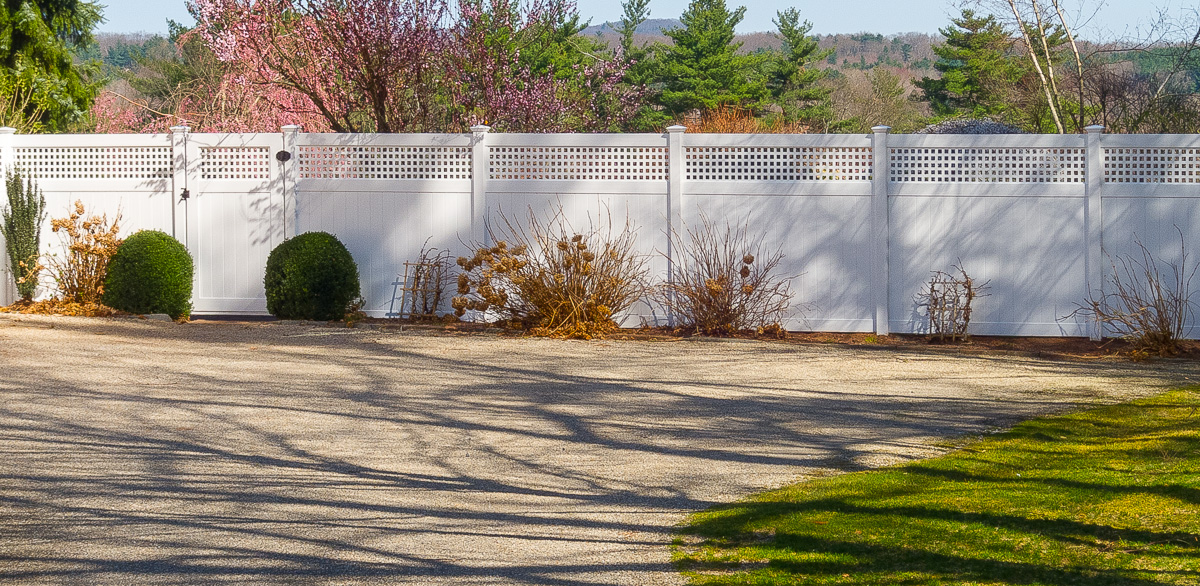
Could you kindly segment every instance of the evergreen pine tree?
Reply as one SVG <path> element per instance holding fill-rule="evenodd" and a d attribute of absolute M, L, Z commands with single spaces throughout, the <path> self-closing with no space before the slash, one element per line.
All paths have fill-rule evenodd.
<path fill-rule="evenodd" d="M 812 28 L 812 22 L 800 20 L 799 10 L 792 8 L 777 13 L 777 17 L 774 21 L 779 31 L 778 36 L 783 42 L 782 51 L 776 54 L 770 63 L 767 84 L 773 98 L 782 109 L 787 122 L 828 120 L 831 116 L 829 97 L 832 89 L 819 86 L 818 82 L 825 77 L 825 70 L 816 68 L 813 64 L 833 54 L 833 49 L 818 50 L 818 40 L 808 35 Z"/>
<path fill-rule="evenodd" d="M 657 99 L 667 115 L 674 117 L 691 112 L 709 110 L 726 104 L 756 109 L 768 93 L 759 71 L 763 59 L 759 56 L 738 54 L 741 43 L 733 42 L 735 26 L 744 18 L 745 6 L 730 13 L 724 0 L 692 0 L 680 19 L 684 27 L 665 31 L 666 35 L 674 41 L 674 45 L 664 50 L 660 74 L 664 88 Z"/>
<path fill-rule="evenodd" d="M 627 66 L 623 80 L 626 85 L 637 88 L 644 92 L 643 104 L 633 119 L 626 124 L 625 130 L 636 132 L 660 132 L 672 121 L 658 104 L 658 97 L 663 87 L 658 77 L 661 62 L 660 57 L 665 48 L 660 42 L 645 46 L 640 46 L 635 43 L 634 37 L 636 30 L 650 15 L 649 0 L 626 0 L 622 3 L 623 13 L 617 32 L 621 35 L 620 47 Z"/>
<path fill-rule="evenodd" d="M 85 0 L 4 0 L 0 5 L 0 54 L 0 87 L 30 93 L 20 100 L 30 116 L 36 116 L 38 125 L 50 131 L 62 131 L 83 118 L 98 93 L 98 85 L 90 79 L 98 70 L 97 62 L 75 63 L 74 53 L 91 43 L 93 27 L 102 21 L 99 5 Z"/>
<path fill-rule="evenodd" d="M 1024 67 L 1010 54 L 1015 40 L 993 16 L 977 16 L 972 10 L 964 9 L 959 18 L 952 19 L 951 26 L 939 31 L 946 39 L 945 43 L 932 47 L 939 60 L 933 65 L 942 75 L 940 79 L 924 78 L 914 83 L 923 91 L 923 98 L 930 103 L 935 115 L 945 117 L 966 115 L 974 118 L 1002 117 L 1011 108 L 1007 95 L 1024 74 Z"/>
<path fill-rule="evenodd" d="M 626 58 L 630 60 L 639 61 L 639 56 L 643 55 L 644 49 L 634 44 L 634 37 L 636 30 L 650 15 L 649 0 L 626 0 L 622 4 L 623 13 L 621 21 L 621 26 L 618 30 L 621 36 L 621 48 Z"/>

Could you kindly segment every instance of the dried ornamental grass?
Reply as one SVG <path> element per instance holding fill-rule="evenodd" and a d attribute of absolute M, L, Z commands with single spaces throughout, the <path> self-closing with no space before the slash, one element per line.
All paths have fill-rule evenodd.
<path fill-rule="evenodd" d="M 492 236 L 493 246 L 478 246 L 472 258 L 461 257 L 456 261 L 463 270 L 457 280 L 458 295 L 451 300 L 456 316 L 463 317 L 468 310 L 497 317 L 538 336 L 590 339 L 604 336 L 618 327 L 612 317 L 644 297 L 647 257 L 635 251 L 635 231 L 628 220 L 619 231 L 614 232 L 610 215 L 604 227 L 577 231 L 566 220 L 560 205 L 547 221 L 540 221 L 531 208 L 527 226 L 519 226 L 501 214 L 503 229 Z"/>

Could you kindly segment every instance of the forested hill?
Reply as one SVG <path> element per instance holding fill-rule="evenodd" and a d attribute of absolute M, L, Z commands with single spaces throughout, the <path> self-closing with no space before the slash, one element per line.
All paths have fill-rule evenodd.
<path fill-rule="evenodd" d="M 820 65 L 827 68 L 868 70 L 878 66 L 911 70 L 922 75 L 930 75 L 935 58 L 931 46 L 942 41 L 941 36 L 918 33 L 907 33 L 888 35 L 867 32 L 815 35 L 819 40 L 821 49 L 834 49 L 833 53 Z M 645 45 L 657 42 L 670 44 L 670 40 L 662 31 L 683 27 L 679 19 L 649 19 L 636 28 L 635 43 Z M 749 53 L 777 49 L 782 46 L 778 36 L 772 32 L 753 32 L 735 36 L 735 41 L 742 44 L 742 52 Z M 607 22 L 585 28 L 580 34 L 596 37 L 614 47 L 619 41 L 620 22 Z"/>

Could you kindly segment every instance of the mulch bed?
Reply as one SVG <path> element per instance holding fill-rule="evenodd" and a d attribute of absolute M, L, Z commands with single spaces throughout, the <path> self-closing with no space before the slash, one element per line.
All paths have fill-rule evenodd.
<path fill-rule="evenodd" d="M 954 343 L 933 343 L 928 336 L 898 334 L 883 336 L 867 333 L 787 332 L 781 337 L 774 335 L 757 335 L 751 331 L 732 338 L 741 339 L 754 339 L 793 344 L 828 344 L 853 347 L 878 348 L 896 348 L 967 354 L 1006 354 L 1065 360 L 1130 359 L 1132 348 L 1126 341 L 1118 339 L 1093 341 L 1083 337 L 1038 337 L 972 336 L 968 340 Z M 409 330 L 439 331 L 451 334 L 468 334 L 523 335 L 518 331 L 498 328 L 493 325 L 468 322 L 413 322 L 368 317 L 364 322 L 379 327 L 397 326 Z M 657 341 L 667 342 L 688 339 L 711 339 L 664 327 L 620 329 L 606 338 L 617 340 Z M 1182 352 L 1171 358 L 1200 361 L 1200 341 L 1189 340 L 1182 342 Z"/>
<path fill-rule="evenodd" d="M 828 344 L 854 347 L 893 348 L 967 354 L 1008 354 L 1067 360 L 1130 359 L 1132 347 L 1124 340 L 1116 339 L 1093 341 L 1083 337 L 1040 337 L 972 336 L 967 340 L 951 343 L 934 343 L 928 336 L 900 334 L 881 336 L 868 333 L 788 332 L 785 337 L 745 335 L 740 338 L 769 340 L 793 344 Z M 669 336 L 686 337 L 664 329 L 660 332 L 648 332 L 644 330 L 622 330 L 612 337 L 616 339 L 658 339 Z M 1200 341 L 1187 340 L 1182 343 L 1182 352 L 1172 358 L 1200 360 Z"/>
<path fill-rule="evenodd" d="M 869 333 L 787 332 L 776 335 L 757 335 L 753 331 L 730 337 L 736 339 L 753 339 L 800 345 L 824 344 L 852 347 L 884 349 L 888 348 L 966 354 L 1018 355 L 1061 360 L 1147 359 L 1133 355 L 1131 346 L 1122 339 L 1095 341 L 1080 337 L 1036 337 L 972 336 L 967 340 L 954 343 L 933 343 L 928 336 L 897 334 L 881 336 Z M 491 324 L 442 319 L 417 321 L 380 318 L 365 318 L 361 323 L 384 330 L 422 331 L 452 335 L 524 336 L 521 331 L 497 327 Z M 606 338 L 618 340 L 673 342 L 689 339 L 712 339 L 665 327 L 620 329 Z M 64 307 L 29 307 L 14 305 L 0 310 L 12 312 L 102 316 L 119 315 L 123 313 L 103 307 L 82 307 L 71 305 Z M 203 323 L 241 323 L 274 321 L 269 317 L 232 317 L 219 318 L 196 316 L 191 321 Z M 1200 340 L 1185 340 L 1180 353 L 1169 358 L 1187 360 L 1200 360 Z"/>

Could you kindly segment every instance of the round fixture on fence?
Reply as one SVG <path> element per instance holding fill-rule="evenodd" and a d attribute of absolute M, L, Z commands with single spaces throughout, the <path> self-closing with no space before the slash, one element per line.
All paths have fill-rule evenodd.
<path fill-rule="evenodd" d="M 275 158 L 280 162 L 286 162 L 290 160 L 292 156 L 290 152 L 285 150 L 280 150 L 275 154 Z"/>

